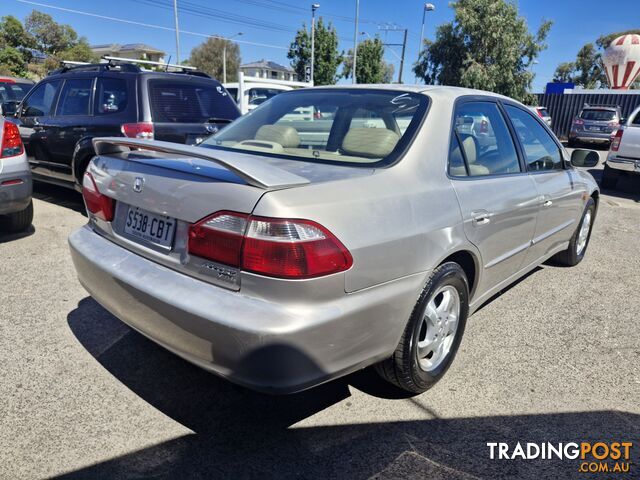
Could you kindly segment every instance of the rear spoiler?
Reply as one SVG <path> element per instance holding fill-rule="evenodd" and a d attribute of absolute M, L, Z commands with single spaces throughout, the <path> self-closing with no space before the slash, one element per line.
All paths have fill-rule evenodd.
<path fill-rule="evenodd" d="M 120 137 L 99 137 L 92 140 L 96 155 L 122 154 L 133 150 L 143 150 L 177 155 L 189 157 L 189 163 L 193 169 L 193 173 L 198 174 L 199 165 L 206 166 L 199 161 L 215 162 L 242 178 L 247 184 L 264 189 L 275 189 L 307 184 L 311 182 L 307 179 L 278 167 L 266 161 L 238 152 L 218 152 L 205 148 L 160 141 L 153 141 Z"/>

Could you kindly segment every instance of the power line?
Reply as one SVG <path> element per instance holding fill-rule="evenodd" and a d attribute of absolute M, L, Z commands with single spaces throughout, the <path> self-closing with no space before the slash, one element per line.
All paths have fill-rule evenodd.
<path fill-rule="evenodd" d="M 174 32 L 174 28 L 119 18 L 101 15 L 89 12 L 50 5 L 29 0 L 14 0 L 20 3 L 28 4 L 60 11 L 82 15 L 112 21 L 151 28 Z M 255 46 L 288 50 L 288 47 L 243 40 L 234 40 L 235 43 L 250 45 Z M 225 39 L 225 37 L 221 36 L 184 30 L 179 31 L 183 34 L 207 38 L 216 38 Z"/>

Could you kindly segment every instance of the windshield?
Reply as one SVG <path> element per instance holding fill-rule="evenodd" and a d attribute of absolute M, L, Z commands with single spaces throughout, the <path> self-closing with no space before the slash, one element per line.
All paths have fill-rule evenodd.
<path fill-rule="evenodd" d="M 588 109 L 584 109 L 580 117 L 585 120 L 600 121 L 610 121 L 614 120 L 616 115 L 615 111 L 610 110 Z"/>
<path fill-rule="evenodd" d="M 208 139 L 201 145 L 208 148 L 237 150 L 315 162 L 356 165 L 389 164 L 409 145 L 427 109 L 429 99 L 423 94 L 369 89 L 346 89 L 325 89 L 301 90 L 283 93 L 273 97 L 251 112 Z"/>
<path fill-rule="evenodd" d="M 33 85 L 32 84 L 5 82 L 0 81 L 0 102 L 16 101 L 17 102 L 21 101 L 24 96 L 28 93 Z"/>
<path fill-rule="evenodd" d="M 205 82 L 158 80 L 150 80 L 149 85 L 149 94 L 152 118 L 154 122 L 181 123 L 203 123 L 215 119 L 235 120 L 239 115 L 239 111 L 234 101 L 221 85 L 216 82 Z"/>

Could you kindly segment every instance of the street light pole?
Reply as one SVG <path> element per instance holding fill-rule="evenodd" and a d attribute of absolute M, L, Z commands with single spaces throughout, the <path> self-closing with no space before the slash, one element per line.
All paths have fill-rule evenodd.
<path fill-rule="evenodd" d="M 435 10 L 435 6 L 433 4 L 429 3 L 425 3 L 423 8 L 422 27 L 421 26 L 420 42 L 418 52 L 418 62 L 420 58 L 420 53 L 422 52 L 423 48 L 424 32 L 426 12 L 429 11 L 433 11 Z M 417 82 L 417 78 L 416 76 L 416 80 Z"/>
<path fill-rule="evenodd" d="M 357 62 L 357 56 L 358 34 L 358 27 L 359 5 L 359 0 L 356 0 L 355 22 L 354 39 L 353 59 L 352 66 L 353 71 L 352 72 L 352 83 L 357 85 L 357 76 L 356 72 Z"/>
<path fill-rule="evenodd" d="M 311 84 L 315 85 L 314 73 L 315 61 L 315 13 L 318 8 L 320 8 L 320 4 L 315 3 L 311 5 L 312 14 L 311 35 Z"/>
<path fill-rule="evenodd" d="M 174 14 L 175 31 L 176 49 L 176 63 L 180 65 L 180 49 L 179 36 L 179 32 L 178 13 L 177 0 L 173 0 Z"/>
<path fill-rule="evenodd" d="M 225 39 L 223 47 L 223 84 L 227 84 L 226 54 L 228 41 L 229 41 L 233 38 L 243 35 L 243 32 L 238 32 L 238 33 L 229 37 Z"/>

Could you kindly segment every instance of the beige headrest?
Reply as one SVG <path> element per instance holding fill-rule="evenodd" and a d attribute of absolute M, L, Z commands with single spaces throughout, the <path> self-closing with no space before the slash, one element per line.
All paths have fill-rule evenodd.
<path fill-rule="evenodd" d="M 475 140 L 472 136 L 467 136 L 463 141 L 463 148 L 469 165 L 475 164 L 477 160 L 477 150 Z"/>
<path fill-rule="evenodd" d="M 272 125 L 264 125 L 259 128 L 254 139 L 264 141 L 273 142 L 281 145 L 285 148 L 297 148 L 300 144 L 300 138 L 297 131 L 292 126 Z"/>
<path fill-rule="evenodd" d="M 383 128 L 352 128 L 347 133 L 343 141 L 342 149 L 345 153 L 356 156 L 360 156 L 370 158 L 383 158 L 390 154 L 394 149 L 400 137 L 396 132 Z"/>

